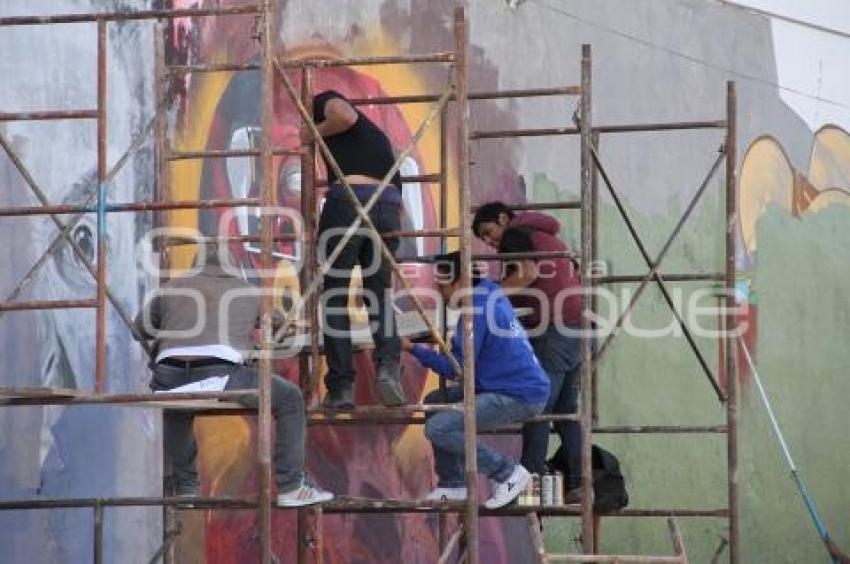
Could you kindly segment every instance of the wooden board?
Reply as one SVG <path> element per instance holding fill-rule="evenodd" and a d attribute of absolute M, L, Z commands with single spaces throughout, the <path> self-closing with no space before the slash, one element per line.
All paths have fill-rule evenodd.
<path fill-rule="evenodd" d="M 71 389 L 45 386 L 41 387 L 26 386 L 22 387 L 12 387 L 0 386 L 0 398 L 31 398 L 54 397 L 72 397 L 86 394 L 83 390 Z"/>

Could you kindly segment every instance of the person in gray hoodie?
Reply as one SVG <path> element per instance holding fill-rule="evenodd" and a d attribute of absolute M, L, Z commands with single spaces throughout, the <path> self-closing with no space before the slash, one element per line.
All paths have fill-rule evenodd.
<path fill-rule="evenodd" d="M 216 245 L 200 246 L 192 270 L 173 277 L 159 288 L 145 304 L 134 322 L 141 337 L 153 343 L 155 353 L 150 366 L 154 375 L 149 385 L 153 391 L 163 391 L 214 378 L 226 379 L 224 390 L 258 389 L 259 380 L 258 369 L 244 363 L 254 350 L 253 333 L 259 325 L 260 305 L 259 289 L 233 274 L 237 270 L 222 265 L 232 264 L 226 247 Z M 334 495 L 318 488 L 305 478 L 305 448 L 306 422 L 303 397 L 299 388 L 288 380 L 272 375 L 271 402 L 276 428 L 274 455 L 278 491 L 277 504 L 286 507 L 295 507 L 331 501 Z M 193 415 L 191 411 L 165 410 L 163 417 L 165 458 L 171 464 L 177 496 L 198 496 L 199 484 L 196 462 L 197 446 L 193 431 Z M 257 407 L 257 398 L 253 397 L 241 401 L 248 407 Z"/>

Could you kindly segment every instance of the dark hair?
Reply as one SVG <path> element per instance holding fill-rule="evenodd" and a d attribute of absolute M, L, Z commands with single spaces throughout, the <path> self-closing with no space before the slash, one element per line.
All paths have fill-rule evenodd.
<path fill-rule="evenodd" d="M 498 249 L 498 253 L 518 253 L 533 252 L 534 250 L 531 234 L 531 228 L 522 226 L 510 227 L 504 230 Z M 509 276 L 517 270 L 520 261 L 516 260 L 505 260 L 503 263 L 503 276 Z"/>
<path fill-rule="evenodd" d="M 472 226 L 472 231 L 476 237 L 480 237 L 479 231 L 481 223 L 490 222 L 497 223 L 502 212 L 512 219 L 514 218 L 514 213 L 509 209 L 507 205 L 499 201 L 495 201 L 484 204 L 478 208 L 473 219 Z"/>
<path fill-rule="evenodd" d="M 338 98 L 348 102 L 348 99 L 341 93 L 335 90 L 325 90 L 315 95 L 313 99 L 313 118 L 316 123 L 319 123 L 325 120 L 325 106 L 328 101 L 334 98 Z"/>
<path fill-rule="evenodd" d="M 532 232 L 531 228 L 524 226 L 517 226 L 505 229 L 502 235 L 498 250 L 501 253 L 512 253 L 533 252 L 534 250 L 531 234 Z"/>
<path fill-rule="evenodd" d="M 461 259 L 459 250 L 445 254 L 434 256 L 435 277 L 441 280 L 449 280 L 449 283 L 455 283 L 460 279 L 461 273 Z M 472 264 L 472 284 L 475 285 L 481 280 L 481 275 L 480 270 L 474 262 Z"/>

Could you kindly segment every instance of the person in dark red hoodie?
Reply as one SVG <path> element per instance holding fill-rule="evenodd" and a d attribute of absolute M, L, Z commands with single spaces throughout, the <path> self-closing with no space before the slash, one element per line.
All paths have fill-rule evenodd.
<path fill-rule="evenodd" d="M 580 274 L 576 264 L 570 257 L 504 261 L 502 285 L 515 308 L 530 309 L 530 314 L 521 317 L 535 352 L 551 383 L 551 393 L 544 413 L 575 413 L 577 409 L 578 375 L 581 362 L 579 332 L 582 312 Z M 492 202 L 479 207 L 472 224 L 473 233 L 488 245 L 502 253 L 564 251 L 568 252 L 569 248 L 559 237 L 560 223 L 556 218 L 537 212 L 514 213 L 502 202 Z M 574 421 L 559 421 L 554 425 L 566 454 L 569 471 L 565 478 L 567 490 L 565 503 L 580 502 L 581 461 L 581 425 Z M 529 471 L 542 474 L 547 471 L 546 457 L 548 452 L 549 424 L 544 422 L 526 424 L 523 429 L 523 452 L 521 462 Z"/>

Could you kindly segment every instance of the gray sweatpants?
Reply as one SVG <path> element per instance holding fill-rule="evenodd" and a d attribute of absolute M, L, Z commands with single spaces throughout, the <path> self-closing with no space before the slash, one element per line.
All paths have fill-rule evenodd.
<path fill-rule="evenodd" d="M 273 375 L 271 404 L 276 430 L 274 457 L 277 484 L 280 491 L 289 491 L 300 485 L 304 477 L 305 451 L 305 428 L 306 424 L 303 397 L 299 388 L 291 382 Z M 199 482 L 196 463 L 197 447 L 192 427 L 194 416 L 192 412 L 176 410 L 166 410 L 163 415 L 164 433 L 163 437 L 166 463 L 170 461 L 178 493 L 197 491 Z M 161 391 L 216 376 L 230 375 L 225 390 L 254 389 L 258 387 L 259 373 L 252 367 L 225 363 L 188 369 L 162 364 L 152 365 L 153 375 L 150 386 L 153 391 Z M 247 407 L 256 407 L 257 398 L 249 398 L 242 401 Z"/>

